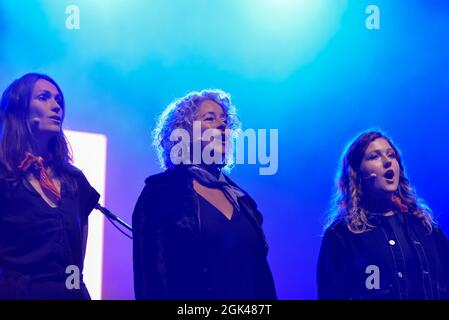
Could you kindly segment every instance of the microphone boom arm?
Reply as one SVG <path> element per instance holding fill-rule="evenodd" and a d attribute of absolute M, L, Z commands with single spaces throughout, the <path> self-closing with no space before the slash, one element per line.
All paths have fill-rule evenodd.
<path fill-rule="evenodd" d="M 117 222 L 121 225 L 127 229 L 132 232 L 133 231 L 131 226 L 124 221 L 122 219 L 115 215 L 110 211 L 106 208 L 101 206 L 102 205 L 98 204 L 95 207 L 95 209 L 99 210 L 101 212 L 107 217 Z"/>

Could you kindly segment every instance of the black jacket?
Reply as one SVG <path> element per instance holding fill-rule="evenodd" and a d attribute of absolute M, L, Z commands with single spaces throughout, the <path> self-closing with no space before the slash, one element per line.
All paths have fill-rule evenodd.
<path fill-rule="evenodd" d="M 359 234 L 351 233 L 343 221 L 337 221 L 326 230 L 322 243 L 319 257 L 317 275 L 319 299 L 380 299 L 384 300 L 397 299 L 408 299 L 407 293 L 408 281 L 402 250 L 392 229 L 383 216 L 373 216 L 369 220 L 375 227 L 370 231 Z M 435 225 L 430 235 L 420 219 L 405 213 L 404 226 L 419 261 L 419 271 L 422 276 L 422 286 L 425 299 L 449 299 L 448 291 L 449 285 L 449 242 L 439 226 Z M 380 278 L 380 288 L 370 288 L 366 284 L 366 280 L 373 272 L 370 266 L 378 267 Z"/>
<path fill-rule="evenodd" d="M 198 196 L 193 188 L 192 178 L 184 166 L 178 166 L 146 179 L 146 184 L 136 204 L 133 215 L 133 240 L 134 284 L 136 299 L 208 299 L 208 293 L 210 289 L 210 280 L 208 276 L 208 267 L 205 261 L 203 246 L 200 235 L 201 222 L 199 218 L 199 207 Z M 266 258 L 268 248 L 262 228 L 262 217 L 255 203 L 249 196 L 245 195 L 239 199 L 240 206 L 248 213 L 260 236 L 260 252 L 264 256 L 260 281 L 261 287 L 260 295 L 265 299 L 275 299 L 276 295 L 272 277 Z"/>

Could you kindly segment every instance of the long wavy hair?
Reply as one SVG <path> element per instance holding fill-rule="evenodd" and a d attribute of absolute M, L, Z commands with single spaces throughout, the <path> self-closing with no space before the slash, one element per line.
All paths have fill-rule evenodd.
<path fill-rule="evenodd" d="M 203 101 L 210 100 L 215 102 L 222 107 L 227 119 L 227 125 L 226 129 L 232 129 L 231 141 L 235 140 L 240 130 L 241 126 L 236 111 L 236 107 L 232 104 L 230 95 L 222 90 L 216 89 L 207 89 L 209 90 L 195 91 L 191 92 L 186 95 L 171 102 L 161 114 L 158 119 L 157 124 L 153 132 L 153 146 L 155 147 L 160 163 L 162 169 L 166 169 L 174 167 L 175 165 L 170 158 L 171 149 L 179 142 L 170 140 L 170 136 L 175 129 L 184 129 L 192 135 L 193 131 L 193 124 L 198 114 L 198 110 L 200 105 Z M 228 172 L 232 169 L 234 162 L 231 156 L 232 150 L 227 154 L 223 170 Z"/>
<path fill-rule="evenodd" d="M 431 232 L 433 220 L 431 211 L 424 201 L 417 196 L 406 175 L 400 152 L 389 137 L 380 130 L 369 130 L 360 134 L 347 144 L 341 158 L 339 167 L 336 176 L 336 191 L 331 202 L 331 206 L 326 227 L 328 227 L 337 220 L 343 220 L 351 232 L 356 233 L 362 233 L 374 228 L 368 221 L 367 211 L 364 205 L 364 196 L 362 188 L 362 178 L 360 172 L 360 167 L 363 157 L 368 146 L 374 140 L 381 138 L 385 139 L 391 146 L 395 152 L 400 169 L 399 185 L 395 194 L 403 205 L 406 205 L 408 209 L 407 214 L 411 214 L 421 219 L 428 231 Z"/>
<path fill-rule="evenodd" d="M 0 163 L 6 172 L 6 176 L 11 180 L 17 180 L 22 176 L 22 172 L 18 168 L 25 156 L 25 152 L 33 152 L 36 148 L 38 142 L 32 132 L 31 125 L 29 118 L 30 110 L 30 103 L 33 89 L 37 81 L 41 79 L 45 80 L 53 84 L 57 89 L 61 97 L 62 121 L 65 115 L 65 101 L 62 91 L 56 82 L 46 74 L 28 73 L 17 79 L 9 85 L 2 95 L 0 105 Z M 51 159 L 51 167 L 55 175 L 60 178 L 62 182 L 67 184 L 72 190 L 75 186 L 75 182 L 68 174 L 72 173 L 75 168 L 71 165 L 72 159 L 71 151 L 66 138 L 62 130 L 52 138 L 49 143 L 49 152 Z"/>

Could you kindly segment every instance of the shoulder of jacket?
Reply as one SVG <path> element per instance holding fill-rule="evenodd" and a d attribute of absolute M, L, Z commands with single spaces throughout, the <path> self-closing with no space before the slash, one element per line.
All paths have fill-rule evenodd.
<path fill-rule="evenodd" d="M 145 184 L 148 185 L 158 184 L 166 182 L 168 177 L 166 172 L 161 172 L 163 173 L 160 173 L 148 176 L 145 180 Z"/>
<path fill-rule="evenodd" d="M 343 219 L 338 219 L 326 228 L 324 235 L 327 236 L 333 236 L 338 238 L 342 238 L 348 234 L 350 232 L 346 223 Z"/>
<path fill-rule="evenodd" d="M 178 184 L 188 176 L 186 172 L 183 168 L 178 168 L 174 167 L 176 168 L 170 168 L 163 172 L 157 174 L 151 175 L 145 179 L 145 182 L 146 186 L 150 187 L 154 187 L 158 186 Z"/>
<path fill-rule="evenodd" d="M 67 174 L 75 178 L 76 179 L 82 179 L 86 178 L 82 170 L 69 163 L 67 164 L 66 164 L 62 167 L 60 167 L 60 171 L 61 169 L 63 174 Z"/>

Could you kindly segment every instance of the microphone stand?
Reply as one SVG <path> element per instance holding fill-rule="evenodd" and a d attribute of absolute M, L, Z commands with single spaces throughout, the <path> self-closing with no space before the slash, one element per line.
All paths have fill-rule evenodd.
<path fill-rule="evenodd" d="M 115 215 L 110 211 L 106 208 L 101 206 L 102 205 L 98 204 L 95 207 L 95 209 L 99 210 L 101 212 L 108 218 L 119 223 L 121 225 L 127 229 L 132 232 L 133 231 L 131 226 L 124 221 L 122 219 Z"/>

